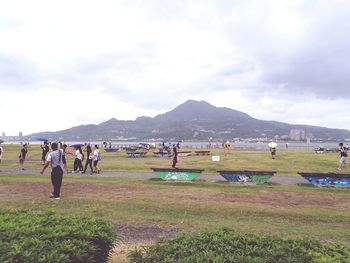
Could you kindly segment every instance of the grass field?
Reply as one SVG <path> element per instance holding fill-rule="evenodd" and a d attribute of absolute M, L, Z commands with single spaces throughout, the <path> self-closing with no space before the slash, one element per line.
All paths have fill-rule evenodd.
<path fill-rule="evenodd" d="M 277 152 L 277 158 L 272 160 L 268 151 L 240 151 L 232 150 L 225 156 L 223 150 L 212 150 L 211 155 L 220 155 L 221 162 L 212 162 L 211 156 L 197 156 L 181 157 L 177 167 L 196 168 L 202 168 L 206 174 L 215 174 L 217 170 L 242 169 L 273 170 L 277 171 L 277 175 L 297 175 L 297 171 L 335 172 L 338 165 L 338 155 L 335 153 L 317 154 L 313 152 L 301 151 L 285 151 Z M 145 158 L 127 158 L 126 151 L 119 151 L 115 153 L 105 153 L 101 148 L 102 157 L 101 166 L 104 171 L 132 171 L 149 172 L 151 167 L 171 167 L 171 159 L 167 158 L 155 158 L 153 153 L 149 152 Z M 20 150 L 20 145 L 3 145 L 5 154 L 0 167 L 16 168 L 19 167 L 18 161 L 18 157 Z M 41 151 L 39 145 L 30 145 L 26 164 L 25 168 L 41 168 Z M 73 159 L 72 155 L 68 155 L 69 168 L 72 169 L 73 163 Z M 182 149 L 186 151 L 192 149 Z"/>
<path fill-rule="evenodd" d="M 314 187 L 304 185 L 237 185 L 225 183 L 194 182 L 184 183 L 174 183 L 157 180 L 94 176 L 65 176 L 62 188 L 62 199 L 58 201 L 49 200 L 48 194 L 51 190 L 50 177 L 46 175 L 7 174 L 3 172 L 0 175 L 0 207 L 10 209 L 23 209 L 35 212 L 51 212 L 56 214 L 93 216 L 113 222 L 118 230 L 124 231 L 125 243 L 118 247 L 111 262 L 122 262 L 126 260 L 125 253 L 134 246 L 150 242 L 158 235 L 171 235 L 180 231 L 210 230 L 226 227 L 248 232 L 287 236 L 311 237 L 325 242 L 338 241 L 350 245 L 350 189 L 342 189 Z M 204 168 L 206 174 L 215 174 L 216 169 L 246 169 L 277 170 L 279 175 L 297 175 L 298 170 L 328 172 L 336 171 L 337 163 L 337 154 L 316 154 L 312 152 L 302 152 L 286 151 L 278 153 L 276 161 L 271 159 L 268 152 L 258 151 L 232 151 L 225 157 L 222 152 L 217 150 L 212 154 L 221 154 L 221 162 L 212 162 L 210 157 L 200 156 L 182 157 L 178 167 L 193 167 Z M 125 151 L 115 153 L 103 153 L 102 166 L 104 170 L 117 171 L 148 171 L 151 166 L 169 166 L 171 160 L 151 157 L 136 159 L 126 158 Z M 0 167 L 18 167 L 17 161 L 19 146 L 5 145 L 5 157 Z M 27 167 L 41 169 L 39 145 L 30 145 Z M 68 162 L 72 163 L 71 156 Z"/>
<path fill-rule="evenodd" d="M 131 227 L 139 229 L 137 234 L 138 238 L 130 236 L 126 237 L 128 245 L 127 250 L 137 244 L 150 242 L 147 238 L 142 238 L 144 228 L 155 226 L 160 229 L 176 229 L 176 231 L 186 231 L 209 230 L 226 227 L 253 233 L 265 233 L 281 236 L 291 236 L 310 237 L 325 241 L 338 241 L 350 244 L 350 191 L 346 189 L 323 188 L 302 186 L 263 185 L 249 186 L 215 183 L 200 182 L 192 183 L 172 183 L 155 180 L 147 180 L 111 177 L 83 177 L 65 176 L 62 191 L 62 200 L 58 201 L 49 200 L 48 195 L 51 189 L 48 176 L 36 175 L 17 175 L 0 173 L 0 207 L 11 209 L 22 209 L 38 212 L 51 212 L 56 214 L 93 216 L 113 222 L 117 225 L 122 224 L 127 230 Z M 118 252 L 115 256 L 115 262 L 121 256 Z"/>

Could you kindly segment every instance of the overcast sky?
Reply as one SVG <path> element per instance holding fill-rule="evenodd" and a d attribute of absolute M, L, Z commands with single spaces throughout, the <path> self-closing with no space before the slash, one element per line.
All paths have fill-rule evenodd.
<path fill-rule="evenodd" d="M 258 119 L 350 129 L 350 1 L 346 0 L 177 0 L 109 0 L 11 1 L 0 0 L 0 132 L 16 136 L 20 130 L 26 135 L 35 132 L 61 130 L 82 124 L 99 123 L 112 118 L 132 120 L 139 116 L 153 116 L 170 110 L 188 99 L 204 100 L 216 106 L 227 107 L 245 112 Z"/>

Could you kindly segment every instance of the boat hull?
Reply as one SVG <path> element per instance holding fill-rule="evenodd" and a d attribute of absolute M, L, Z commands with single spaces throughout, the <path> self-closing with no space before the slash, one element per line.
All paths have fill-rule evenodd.
<path fill-rule="evenodd" d="M 119 150 L 115 148 L 107 148 L 103 150 L 106 150 L 104 151 L 108 153 L 109 152 L 116 152 Z"/>
<path fill-rule="evenodd" d="M 127 152 L 129 158 L 144 158 L 146 157 L 146 153 L 134 152 Z"/>
<path fill-rule="evenodd" d="M 154 171 L 155 175 L 159 177 L 164 180 L 184 181 L 190 181 L 194 180 L 200 175 L 203 170 L 201 169 L 181 169 L 155 168 L 150 168 Z"/>
<path fill-rule="evenodd" d="M 221 170 L 223 171 L 218 171 L 220 175 L 230 182 L 238 182 L 243 183 L 241 182 L 264 183 L 266 182 L 277 172 L 273 171 L 260 171 L 240 170 L 242 171 L 236 170 Z"/>
<path fill-rule="evenodd" d="M 309 173 L 299 172 L 298 174 L 300 175 L 311 183 L 311 184 L 321 186 L 326 186 L 345 187 L 350 187 L 350 174 L 330 173 Z"/>

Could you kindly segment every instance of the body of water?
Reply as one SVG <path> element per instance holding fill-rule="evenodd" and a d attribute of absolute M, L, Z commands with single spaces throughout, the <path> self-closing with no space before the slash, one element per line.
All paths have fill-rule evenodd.
<path fill-rule="evenodd" d="M 277 142 L 278 146 L 277 147 L 278 150 L 295 150 L 314 151 L 314 149 L 318 147 L 322 147 L 325 149 L 334 149 L 339 147 L 337 142 L 326 142 L 322 143 L 318 142 L 288 142 L 288 144 L 285 142 Z M 268 142 L 230 142 L 230 149 L 235 150 L 268 150 Z M 185 148 L 197 148 L 202 149 L 206 148 L 217 149 L 223 148 L 221 142 L 211 142 L 211 144 L 208 142 L 180 142 L 180 147 Z M 112 148 L 128 147 L 133 146 L 137 146 L 140 142 L 147 143 L 154 143 L 157 147 L 161 146 L 162 142 L 158 142 L 136 141 L 114 141 L 110 144 Z M 96 144 L 103 148 L 103 141 L 92 141 L 90 142 L 81 142 L 84 143 L 89 143 L 92 145 Z M 20 144 L 26 142 L 14 141 L 7 142 L 2 143 L 4 144 Z M 30 144 L 37 145 L 42 143 L 38 141 L 29 141 Z M 68 145 L 72 144 L 77 143 L 76 141 L 72 142 L 68 141 L 69 142 L 64 142 Z M 170 142 L 171 145 L 178 142 Z M 169 142 L 166 142 L 166 145 L 169 145 Z"/>

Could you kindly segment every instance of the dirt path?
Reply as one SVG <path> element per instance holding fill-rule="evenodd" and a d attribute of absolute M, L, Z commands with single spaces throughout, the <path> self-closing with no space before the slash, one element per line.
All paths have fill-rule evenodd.
<path fill-rule="evenodd" d="M 159 179 L 151 172 L 118 172 L 106 171 L 99 175 L 95 174 L 91 176 L 107 176 L 122 177 L 126 177 L 138 179 L 155 179 L 153 178 Z M 296 184 L 301 183 L 308 183 L 308 181 L 300 176 L 274 176 L 268 181 L 284 185 Z M 41 170 L 37 169 L 27 169 L 23 171 L 18 169 L 2 168 L 0 172 L 4 173 L 15 174 L 39 174 Z M 211 182 L 228 182 L 222 176 L 218 175 L 211 175 L 203 174 L 198 177 L 198 180 L 203 180 Z M 91 175 L 72 174 L 68 175 L 83 176 L 89 176 Z M 44 174 L 49 174 L 49 168 Z"/>

